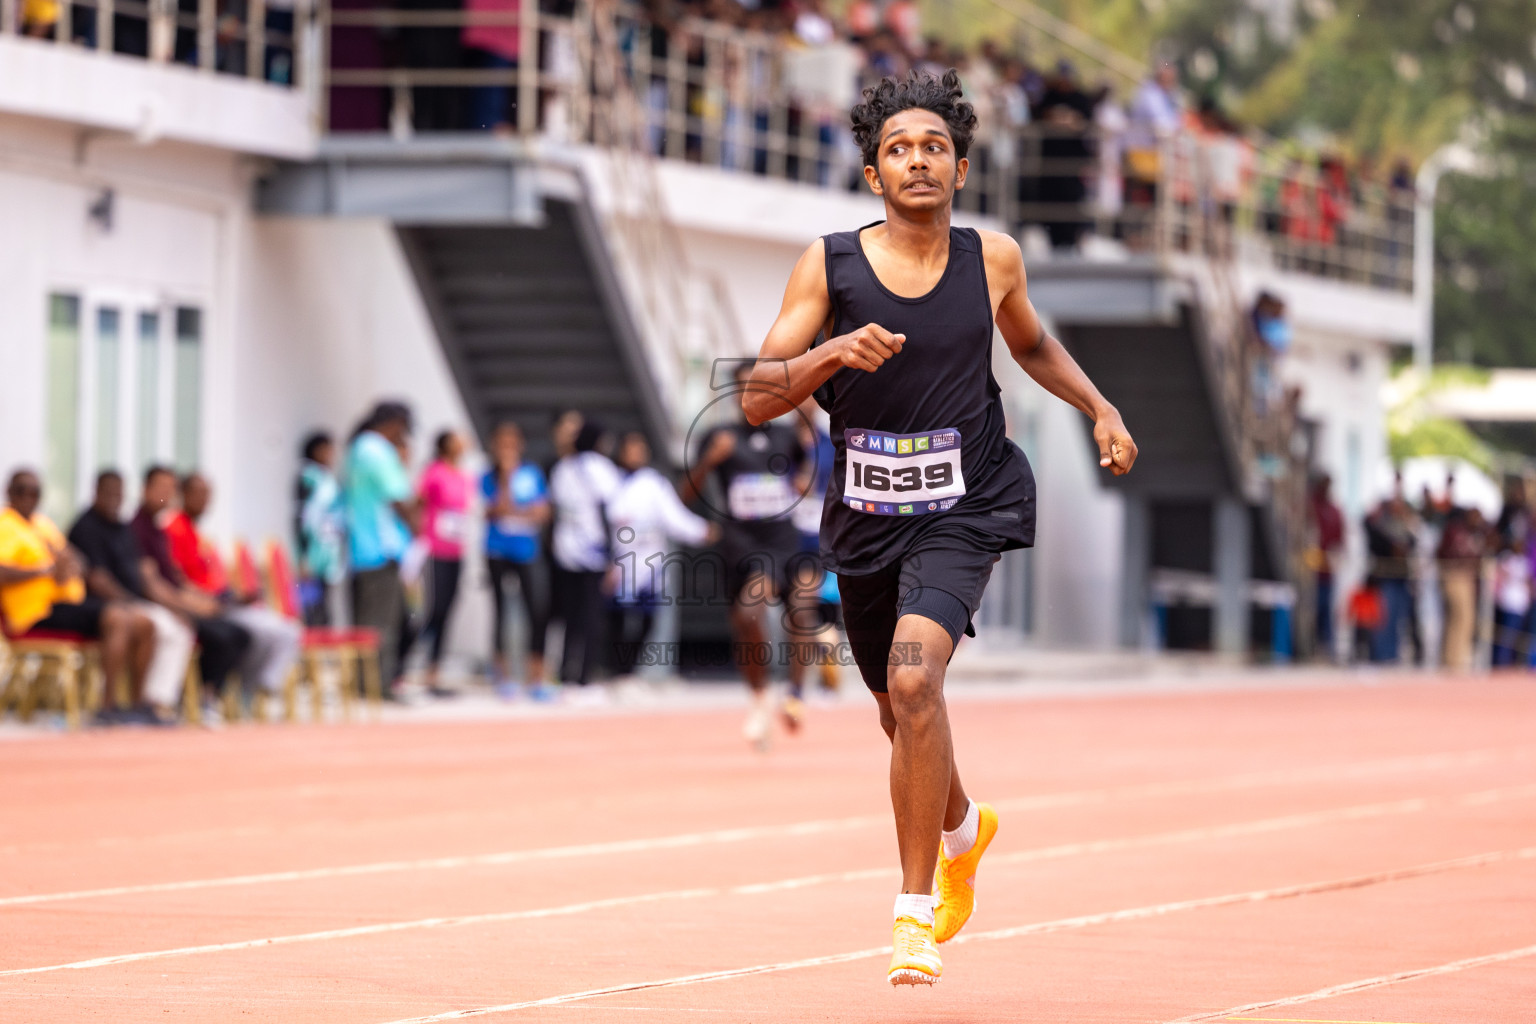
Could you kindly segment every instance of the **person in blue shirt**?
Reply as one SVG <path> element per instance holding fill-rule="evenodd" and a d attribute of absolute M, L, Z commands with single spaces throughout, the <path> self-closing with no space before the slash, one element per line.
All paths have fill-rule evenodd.
<path fill-rule="evenodd" d="M 481 479 L 480 488 L 486 511 L 485 552 L 495 611 L 492 627 L 494 682 L 501 696 L 515 696 L 519 686 L 510 674 L 506 648 L 507 582 L 515 576 L 530 626 L 526 667 L 527 682 L 537 695 L 544 693 L 544 645 L 549 613 L 549 593 L 542 562 L 541 532 L 551 517 L 545 476 L 536 463 L 524 461 L 525 438 L 518 424 L 505 421 L 494 430 L 491 447 L 491 466 Z"/>
<path fill-rule="evenodd" d="M 382 402 L 376 407 L 351 440 L 347 453 L 343 497 L 348 531 L 353 623 L 374 629 L 380 634 L 380 672 L 386 686 L 393 688 L 400 665 L 400 640 L 404 615 L 404 596 L 399 567 L 410 545 L 417 512 L 411 481 L 400 454 L 412 430 L 411 409 L 399 402 Z"/>

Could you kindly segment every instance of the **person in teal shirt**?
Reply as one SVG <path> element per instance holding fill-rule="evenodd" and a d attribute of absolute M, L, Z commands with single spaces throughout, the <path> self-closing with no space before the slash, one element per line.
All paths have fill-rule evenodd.
<path fill-rule="evenodd" d="M 400 454 L 412 431 L 410 407 L 398 402 L 381 402 L 362 424 L 349 445 L 343 485 L 351 575 L 352 614 L 354 625 L 371 628 L 380 634 L 380 677 L 392 688 L 400 667 L 399 649 L 404 610 L 404 596 L 399 566 L 410 544 L 417 513 L 410 478 Z"/>
<path fill-rule="evenodd" d="M 334 471 L 335 446 L 330 434 L 320 431 L 310 435 L 302 446 L 303 460 L 296 484 L 294 525 L 299 575 L 299 589 L 303 620 L 306 626 L 319 627 L 331 625 L 330 592 L 344 580 L 347 565 L 344 547 L 346 540 L 345 517 L 340 484 Z"/>

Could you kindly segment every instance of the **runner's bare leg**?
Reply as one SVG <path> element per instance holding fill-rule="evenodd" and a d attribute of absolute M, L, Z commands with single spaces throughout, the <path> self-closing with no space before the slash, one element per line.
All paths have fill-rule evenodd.
<path fill-rule="evenodd" d="M 767 641 L 763 618 L 767 595 L 771 593 L 771 585 L 762 574 L 754 574 L 746 583 L 731 609 L 730 616 L 734 641 L 737 646 L 735 651 L 738 668 L 753 694 L 760 693 L 766 689 L 769 679 L 768 667 L 752 656 Z"/>
<path fill-rule="evenodd" d="M 943 694 L 943 682 L 952 643 L 945 628 L 924 616 L 904 615 L 897 623 L 894 644 L 899 644 L 903 661 L 913 660 L 917 663 L 892 665 L 888 674 L 889 694 L 876 694 L 882 724 L 893 743 L 890 782 L 903 875 L 903 892 L 912 893 L 930 892 L 943 829 L 959 828 L 969 805 L 955 762 L 949 722 Z"/>

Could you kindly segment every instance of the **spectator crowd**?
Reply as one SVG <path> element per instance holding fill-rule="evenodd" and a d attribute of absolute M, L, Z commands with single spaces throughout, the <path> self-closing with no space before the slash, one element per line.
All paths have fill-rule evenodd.
<path fill-rule="evenodd" d="M 303 440 L 293 489 L 292 562 L 263 574 L 243 544 L 226 560 L 201 527 L 214 496 L 207 476 L 154 465 L 143 474 L 137 508 L 124 513 L 125 478 L 113 469 L 98 474 L 91 502 L 64 531 L 42 512 L 43 481 L 29 468 L 11 473 L 0 518 L 0 627 L 11 642 L 60 637 L 97 645 L 104 684 L 99 721 L 165 724 L 178 721 L 190 662 L 201 682 L 201 718 L 216 722 L 227 683 L 247 697 L 282 694 L 307 633 L 361 628 L 374 638 L 385 698 L 413 702 L 460 693 L 441 673 L 447 637 L 476 523 L 495 612 L 487 645 L 489 681 L 503 698 L 550 699 L 562 693 L 557 682 L 582 687 L 596 678 L 633 674 L 637 651 L 652 629 L 670 551 L 678 545 L 709 545 L 719 529 L 685 505 L 673 483 L 653 465 L 649 441 L 640 431 L 615 437 L 577 410 L 563 411 L 550 425 L 554 460 L 544 465 L 528 458 L 522 429 L 509 420 L 491 432 L 485 470 L 471 477 L 464 465 L 470 442 L 454 430 L 437 433 L 426 468 L 413 479 L 410 469 L 414 419 L 408 404 L 379 402 L 344 442 L 318 431 Z M 515 601 L 527 622 L 519 671 L 507 636 Z M 553 623 L 563 624 L 563 649 L 551 673 L 544 662 L 546 634 Z M 815 466 L 828 461 L 820 435 L 803 437 Z M 421 673 L 406 673 L 407 658 L 420 646 L 425 654 Z M 603 690 L 570 690 L 571 699 L 601 699 Z"/>
<path fill-rule="evenodd" d="M 1362 518 L 1368 569 L 1363 582 L 1341 602 L 1335 588 L 1335 573 L 1345 545 L 1345 519 L 1333 499 L 1326 475 L 1314 482 L 1310 505 L 1314 544 L 1318 650 L 1328 656 L 1339 656 L 1335 627 L 1341 613 L 1349 628 L 1347 654 L 1352 660 L 1380 664 L 1411 664 L 1463 672 L 1479 667 L 1536 667 L 1536 530 L 1525 480 L 1510 478 L 1500 516 L 1491 523 L 1477 506 L 1456 504 L 1454 476 L 1450 475 L 1438 497 L 1426 485 L 1416 505 L 1406 496 L 1400 475 L 1391 495 Z"/>
<path fill-rule="evenodd" d="M 1186 222 L 1247 220 L 1242 226 L 1280 244 L 1282 259 L 1316 273 L 1357 276 L 1397 267 L 1411 242 L 1412 171 L 1401 159 L 1385 174 L 1374 162 L 1267 140 L 1235 123 L 1210 95 L 1192 101 L 1183 91 L 1176 64 L 1165 62 L 1123 96 L 1109 80 L 1087 81 L 1068 60 L 1040 65 L 1024 49 L 987 38 L 967 49 L 924 31 L 916 0 L 853 0 L 834 16 L 823 0 L 647 0 L 635 5 L 598 4 L 593 16 L 614 18 L 614 46 L 644 109 L 648 145 L 659 155 L 855 190 L 864 188 L 860 164 L 846 116 L 861 88 L 914 71 L 939 77 L 954 67 L 978 119 L 970 185 L 961 205 L 1043 227 L 1053 248 L 1072 249 L 1091 228 L 1134 244 L 1142 243 L 1161 187 Z M 337 68 L 517 69 L 525 43 L 517 25 L 518 0 L 408 0 L 403 6 L 461 13 L 471 21 L 459 28 L 336 28 L 331 61 Z M 333 88 L 330 124 L 338 131 L 514 131 L 520 122 L 513 76 L 480 86 L 413 85 L 404 124 L 399 124 L 401 92 L 378 87 Z M 569 37 L 551 31 L 538 35 L 541 107 L 532 120 L 545 126 L 568 113 L 559 88 L 575 89 L 580 73 Z M 570 0 L 541 0 L 540 12 L 560 19 L 573 15 Z M 1336 251 L 1353 243 L 1368 243 L 1373 256 L 1345 261 Z"/>
<path fill-rule="evenodd" d="M 330 86 L 326 113 L 333 132 L 513 132 L 526 122 L 553 132 L 574 116 L 576 90 L 604 91 L 596 80 L 584 83 L 579 53 L 611 45 L 643 107 L 649 146 L 660 155 L 854 190 L 863 187 L 858 155 L 847 128 L 847 112 L 861 90 L 885 76 L 956 70 L 978 117 L 970 186 L 960 205 L 1042 228 L 1054 249 L 1072 249 L 1090 232 L 1145 246 L 1160 191 L 1178 217 L 1177 244 L 1226 244 L 1227 228 L 1238 227 L 1268 240 L 1282 264 L 1315 273 L 1406 287 L 1414 191 L 1412 170 L 1400 159 L 1385 174 L 1373 156 L 1356 160 L 1263 138 L 1235 123 L 1210 95 L 1190 100 L 1174 63 L 1164 62 L 1123 97 L 1110 81 L 1089 82 L 1066 60 L 1040 65 L 1024 47 L 988 38 L 967 49 L 925 32 L 916 0 L 852 0 L 834 15 L 823 0 L 602 0 L 579 9 L 574 0 L 538 0 L 539 30 L 524 32 L 520 0 L 335 0 L 328 40 L 328 66 L 347 81 Z M 215 0 L 211 34 L 199 27 L 206 10 L 195 0 L 177 0 L 162 31 L 138 0 L 121 0 L 110 20 L 113 51 L 248 74 L 252 8 L 246 0 Z M 103 21 L 93 5 L 22 0 L 19 30 L 95 48 Z M 295 19 L 294 0 L 269 0 L 259 9 L 265 41 L 260 74 L 277 84 L 293 82 Z M 520 95 L 531 80 L 539 99 L 530 119 L 519 114 Z M 518 78 L 531 39 L 536 75 Z M 205 56 L 199 46 L 211 36 L 215 52 Z M 584 49 L 575 38 L 585 31 L 593 37 Z"/>

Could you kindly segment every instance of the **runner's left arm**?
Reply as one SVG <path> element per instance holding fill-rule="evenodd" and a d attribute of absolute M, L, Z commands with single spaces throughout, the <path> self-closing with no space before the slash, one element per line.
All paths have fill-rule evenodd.
<path fill-rule="evenodd" d="M 989 284 L 1003 295 L 995 319 L 1016 363 L 1047 391 L 1083 412 L 1094 421 L 1093 435 L 1100 452 L 1100 467 L 1111 469 L 1116 476 L 1129 473 L 1137 457 L 1137 447 L 1115 407 L 1106 400 L 1061 343 L 1045 330 L 1027 294 L 1027 283 L 1021 250 L 1011 237 L 993 232 L 982 232 Z"/>

